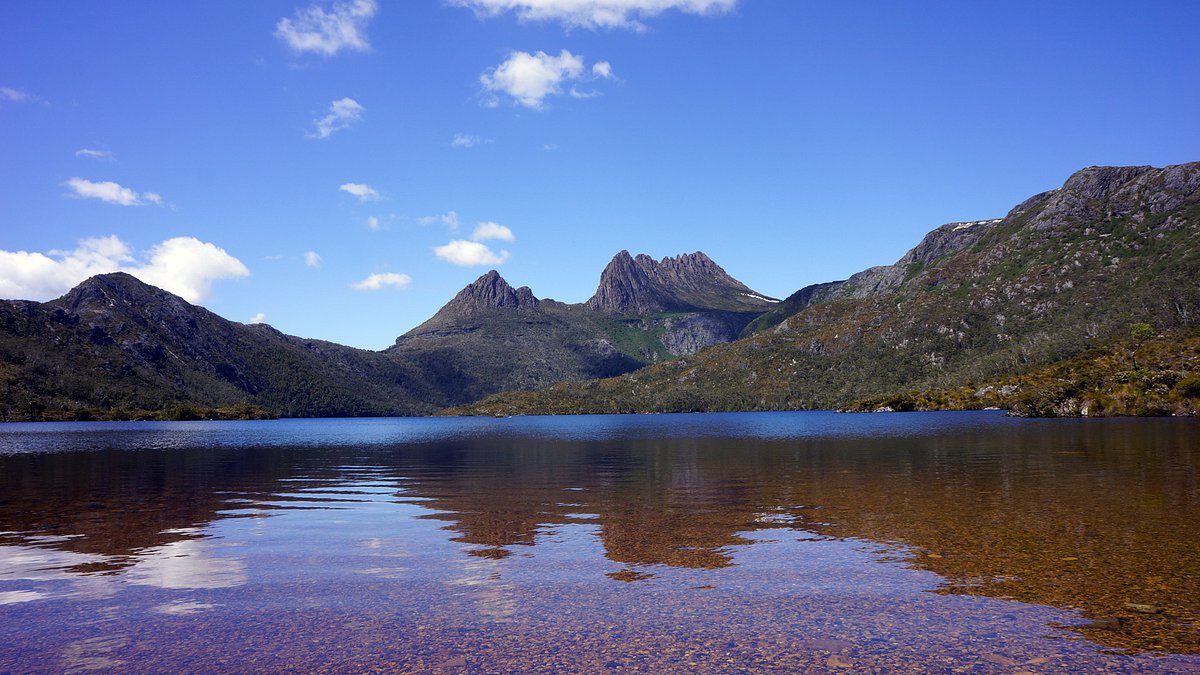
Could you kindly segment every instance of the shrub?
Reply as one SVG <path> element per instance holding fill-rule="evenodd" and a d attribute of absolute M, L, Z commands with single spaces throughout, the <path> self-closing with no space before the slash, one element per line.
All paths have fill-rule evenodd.
<path fill-rule="evenodd" d="M 1177 382 L 1174 388 L 1176 392 L 1185 397 L 1192 398 L 1196 398 L 1200 397 L 1200 376 L 1192 374 L 1184 377 Z"/>

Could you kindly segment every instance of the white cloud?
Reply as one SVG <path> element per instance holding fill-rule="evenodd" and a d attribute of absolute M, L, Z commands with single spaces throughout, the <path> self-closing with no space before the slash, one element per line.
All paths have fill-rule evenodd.
<path fill-rule="evenodd" d="M 84 239 L 72 251 L 51 251 L 47 253 L 0 250 L 0 297 L 36 300 L 48 300 L 59 296 L 87 278 L 99 274 L 121 271 L 129 273 L 145 282 L 181 296 L 188 301 L 197 302 L 207 297 L 215 281 L 246 276 L 249 272 L 245 265 L 219 247 L 190 237 L 170 238 L 147 251 L 144 261 L 139 263 L 129 245 L 114 236 Z"/>
<path fill-rule="evenodd" d="M 261 324 L 266 322 L 266 315 L 262 312 L 258 312 L 251 317 L 247 322 L 249 324 Z"/>
<path fill-rule="evenodd" d="M 409 275 L 400 273 L 375 273 L 370 275 L 365 279 L 359 282 L 352 284 L 351 287 L 357 290 L 379 290 L 387 287 L 402 288 L 408 286 L 411 282 L 411 278 Z"/>
<path fill-rule="evenodd" d="M 452 138 L 450 145 L 454 148 L 470 148 L 480 145 L 493 143 L 492 139 L 485 138 L 478 136 L 459 133 Z"/>
<path fill-rule="evenodd" d="M 107 161 L 112 161 L 114 158 L 113 152 L 107 150 L 85 149 L 76 150 L 75 155 L 78 157 L 85 157 L 98 160 Z"/>
<path fill-rule="evenodd" d="M 481 74 L 480 81 L 485 90 L 491 94 L 485 101 L 485 105 L 494 106 L 498 104 L 497 94 L 504 94 L 512 98 L 517 104 L 537 110 L 543 109 L 546 97 L 562 94 L 564 82 L 612 77 L 611 66 L 606 62 L 599 62 L 589 71 L 585 69 L 583 57 L 575 55 L 564 48 L 557 57 L 540 51 L 535 54 L 524 52 L 512 52 L 507 60 Z"/>
<path fill-rule="evenodd" d="M 606 61 L 595 62 L 592 68 L 592 72 L 593 76 L 603 79 L 611 79 L 614 77 L 611 65 Z"/>
<path fill-rule="evenodd" d="M 339 190 L 346 192 L 356 197 L 363 202 L 376 200 L 380 199 L 380 194 L 374 189 L 368 185 L 359 183 L 347 183 L 339 186 Z"/>
<path fill-rule="evenodd" d="M 641 20 L 655 17 L 667 11 L 674 10 L 696 15 L 714 15 L 730 11 L 736 7 L 738 0 L 446 0 L 449 4 L 472 9 L 480 17 L 493 17 L 512 10 L 523 21 L 559 21 L 568 28 L 624 28 L 643 31 L 645 27 Z"/>
<path fill-rule="evenodd" d="M 31 95 L 26 92 L 17 89 L 5 87 L 0 87 L 0 98 L 11 101 L 18 102 L 22 102 L 31 99 Z"/>
<path fill-rule="evenodd" d="M 147 283 L 171 292 L 193 302 L 204 300 L 208 297 L 213 281 L 248 276 L 250 272 L 242 262 L 214 244 L 201 241 L 192 237 L 175 237 L 152 247 L 149 252 L 149 262 L 141 267 L 125 270 Z"/>
<path fill-rule="evenodd" d="M 508 259 L 509 253 L 505 249 L 497 253 L 480 242 L 463 240 L 454 240 L 445 245 L 434 248 L 435 253 L 439 258 L 456 265 L 463 266 L 500 265 Z"/>
<path fill-rule="evenodd" d="M 306 266 L 319 269 L 323 264 L 323 260 L 321 256 L 314 251 L 309 251 L 305 253 L 305 262 Z"/>
<path fill-rule="evenodd" d="M 95 182 L 76 177 L 67 180 L 65 184 L 72 189 L 75 197 L 97 199 L 112 204 L 127 206 L 138 206 L 148 202 L 158 205 L 162 204 L 162 198 L 159 194 L 152 192 L 147 192 L 140 194 L 115 182 L 109 181 Z"/>
<path fill-rule="evenodd" d="M 475 241 L 500 240 L 511 242 L 515 241 L 515 236 L 510 228 L 494 222 L 480 222 L 474 231 L 471 238 Z"/>
<path fill-rule="evenodd" d="M 371 216 L 367 218 L 367 226 L 372 230 L 380 230 L 382 226 L 380 219 L 376 216 Z"/>
<path fill-rule="evenodd" d="M 548 151 L 553 151 L 558 150 L 558 144 L 548 143 L 543 145 L 543 150 Z"/>
<path fill-rule="evenodd" d="M 425 216 L 417 219 L 418 224 L 425 226 L 440 222 L 452 231 L 457 231 L 460 227 L 460 222 L 456 211 L 452 210 L 439 216 Z"/>
<path fill-rule="evenodd" d="M 352 98 L 347 97 L 331 102 L 328 114 L 313 122 L 316 131 L 307 134 L 308 138 L 328 139 L 333 133 L 347 128 L 360 119 L 365 108 Z"/>
<path fill-rule="evenodd" d="M 376 0 L 351 0 L 334 2 L 329 12 L 316 4 L 297 10 L 293 18 L 281 18 L 276 26 L 275 36 L 287 43 L 290 48 L 298 53 L 313 52 L 328 57 L 337 54 L 340 50 L 365 51 L 371 48 L 365 33 L 368 23 L 378 10 Z"/>

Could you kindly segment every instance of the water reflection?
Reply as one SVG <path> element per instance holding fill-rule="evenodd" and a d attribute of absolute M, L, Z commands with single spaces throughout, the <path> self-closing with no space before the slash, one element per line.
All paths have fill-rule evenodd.
<path fill-rule="evenodd" d="M 1014 635 L 1034 645 L 1058 623 L 1109 648 L 1200 653 L 1200 485 L 1200 428 L 1187 423 L 1020 423 L 993 416 L 913 417 L 893 436 L 879 430 L 881 416 L 736 416 L 690 418 L 554 420 L 413 421 L 326 422 L 322 425 L 219 427 L 216 443 L 187 448 L 176 430 L 164 444 L 110 433 L 74 438 L 89 451 L 28 452 L 36 438 L 0 462 L 0 605 L 22 611 L 59 600 L 68 615 L 87 602 L 137 608 L 175 622 L 250 610 L 280 638 L 289 630 L 269 608 L 284 606 L 297 615 L 343 607 L 360 618 L 344 620 L 364 648 L 388 620 L 411 631 L 406 667 L 433 667 L 467 658 L 467 651 L 444 651 L 454 626 L 507 625 L 528 641 L 518 648 L 530 659 L 534 643 L 568 629 L 599 646 L 607 640 L 680 657 L 679 644 L 635 618 L 607 621 L 606 612 L 638 618 L 673 611 L 678 635 L 705 635 L 708 607 L 720 607 L 730 646 L 705 641 L 708 659 L 735 652 L 745 668 L 776 648 L 775 666 L 842 668 L 840 659 L 885 667 L 888 652 L 932 667 L 945 654 L 962 653 L 953 664 L 1039 665 L 1028 660 L 1100 653 L 1059 643 L 1040 657 Z M 289 440 L 314 430 L 331 445 L 287 444 L 262 429 L 285 429 Z M 1014 603 L 996 607 L 963 601 L 984 596 L 1058 607 L 1054 612 Z M 974 643 L 982 635 L 1010 646 L 986 654 Z M 673 661 L 616 659 L 622 667 L 663 666 Z M 547 628 L 532 610 L 556 615 L 565 628 Z M 1122 668 L 1157 668 L 1165 661 L 1118 661 Z M 205 441 L 206 426 L 185 433 L 192 442 Z M 119 660 L 121 649 L 107 643 L 102 658 Z M 559 654 L 548 645 L 542 668 Z M 142 451 L 120 444 L 151 443 Z M 0 445 L 21 445 L 14 434 Z"/>

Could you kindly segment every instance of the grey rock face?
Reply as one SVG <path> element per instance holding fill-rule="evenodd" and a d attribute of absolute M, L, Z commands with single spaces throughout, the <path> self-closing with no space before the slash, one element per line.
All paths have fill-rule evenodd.
<path fill-rule="evenodd" d="M 985 234 L 1000 223 L 1002 218 L 978 221 L 956 222 L 943 225 L 928 233 L 917 246 L 910 250 L 896 263 L 892 265 L 873 267 L 853 275 L 843 284 L 830 294 L 831 298 L 862 298 L 893 292 L 903 283 L 913 265 L 926 266 L 945 256 L 973 245 Z"/>
<path fill-rule="evenodd" d="M 1151 213 L 1164 213 L 1196 200 L 1196 194 L 1200 186 L 1200 163 L 1190 163 L 1158 169 L 1151 167 L 1088 167 L 1071 176 L 1060 189 L 1052 193 L 1030 223 L 1033 228 L 1046 231 L 1072 229 L 1078 221 L 1123 217 L 1146 208 Z"/>
<path fill-rule="evenodd" d="M 702 252 L 698 252 L 655 260 L 643 254 L 633 257 L 626 251 L 620 251 L 602 273 L 597 292 L 585 305 L 590 309 L 617 314 L 649 314 L 666 311 L 716 310 L 729 311 L 766 311 L 775 301 L 753 291 L 732 277 Z"/>
<path fill-rule="evenodd" d="M 667 319 L 661 337 L 662 344 L 674 357 L 694 354 L 707 347 L 732 341 L 738 338 L 744 322 L 733 320 L 728 315 L 714 314 L 695 314 L 677 318 Z"/>

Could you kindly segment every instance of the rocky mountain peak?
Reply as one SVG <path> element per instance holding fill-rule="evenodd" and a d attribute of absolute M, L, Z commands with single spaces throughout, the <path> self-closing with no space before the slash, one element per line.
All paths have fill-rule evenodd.
<path fill-rule="evenodd" d="M 540 302 L 533 294 L 529 287 L 514 288 L 504 280 L 496 270 L 491 270 L 462 289 L 456 296 L 427 321 L 399 338 L 415 335 L 439 334 L 443 331 L 464 325 L 464 321 L 495 310 L 523 310 L 537 308 Z"/>
<path fill-rule="evenodd" d="M 123 314 L 152 315 L 158 320 L 168 321 L 201 310 L 178 296 L 146 283 L 128 273 L 116 272 L 89 277 L 62 297 L 48 303 L 59 308 L 82 316 Z"/>
<path fill-rule="evenodd" d="M 539 302 L 528 287 L 514 288 L 505 281 L 496 270 L 491 270 L 461 290 L 444 309 L 453 309 L 460 314 L 470 314 L 482 309 L 519 308 L 536 306 Z"/>
<path fill-rule="evenodd" d="M 1030 224 L 1033 229 L 1044 231 L 1072 231 L 1082 223 L 1098 219 L 1109 219 L 1129 216 L 1145 208 L 1151 213 L 1163 213 L 1197 201 L 1197 192 L 1200 188 L 1200 163 L 1191 163 L 1158 169 L 1148 166 L 1118 167 L 1088 167 L 1073 174 L 1060 189 L 1047 194 L 1041 205 L 1032 205 Z"/>
<path fill-rule="evenodd" d="M 756 293 L 732 277 L 702 252 L 678 255 L 657 261 L 645 254 L 632 256 L 624 250 L 615 255 L 602 273 L 597 292 L 585 305 L 591 309 L 621 314 L 649 314 L 666 311 L 687 311 L 699 309 L 734 311 L 763 311 L 773 305 L 773 300 Z"/>
<path fill-rule="evenodd" d="M 1093 200 L 1107 198 L 1122 186 L 1140 176 L 1155 169 L 1150 166 L 1134 166 L 1124 167 L 1102 166 L 1091 166 L 1078 171 L 1068 178 L 1061 190 L 1073 193 L 1085 199 Z"/>

